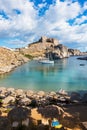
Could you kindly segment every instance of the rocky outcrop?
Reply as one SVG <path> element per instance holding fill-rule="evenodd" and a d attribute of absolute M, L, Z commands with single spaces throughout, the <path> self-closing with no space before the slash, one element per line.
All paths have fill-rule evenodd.
<path fill-rule="evenodd" d="M 65 46 L 61 44 L 58 45 L 54 47 L 54 51 L 52 53 L 52 58 L 55 60 L 69 57 L 68 48 Z"/>
<path fill-rule="evenodd" d="M 18 52 L 16 52 L 6 48 L 0 47 L 0 74 L 5 74 L 3 73 L 9 72 L 15 68 L 16 67 L 28 61 L 28 59 Z"/>
<path fill-rule="evenodd" d="M 53 38 L 49 38 L 45 36 L 42 37 L 38 40 L 40 41 L 34 42 L 36 43 L 29 44 L 27 48 L 23 48 L 19 49 L 19 52 L 23 53 L 25 55 L 32 55 L 34 57 L 48 57 L 48 55 L 50 55 L 52 56 L 48 58 L 51 58 L 55 60 L 65 58 L 71 56 L 81 55 L 85 55 L 85 53 L 83 53 L 76 49 L 69 49 L 65 46 L 61 44 L 60 44 L 58 40 Z"/>
<path fill-rule="evenodd" d="M 72 56 L 76 56 L 83 55 L 83 54 L 80 50 L 76 49 L 68 49 L 69 55 Z"/>
<path fill-rule="evenodd" d="M 41 39 L 39 41 L 28 45 L 28 48 L 23 48 L 19 50 L 19 51 L 25 55 L 28 54 L 26 55 L 31 55 L 35 57 L 37 57 L 41 56 L 42 57 L 47 57 L 50 53 L 52 55 L 51 59 L 52 57 L 55 61 L 55 59 L 64 58 L 69 56 L 68 49 L 67 47 L 61 44 L 58 43 L 60 42 L 56 39 L 52 38 L 48 38 L 44 36 L 45 37 L 41 37 Z"/>
<path fill-rule="evenodd" d="M 27 48 L 23 48 L 19 49 L 19 52 L 23 53 L 25 55 L 32 55 L 34 57 L 40 57 L 38 56 L 43 57 L 44 57 L 49 49 L 50 52 L 53 48 L 55 46 L 59 44 L 59 41 L 55 39 L 51 38 L 48 38 L 44 36 L 45 37 L 42 37 L 38 40 L 40 41 L 34 42 L 36 43 L 29 44 Z"/>

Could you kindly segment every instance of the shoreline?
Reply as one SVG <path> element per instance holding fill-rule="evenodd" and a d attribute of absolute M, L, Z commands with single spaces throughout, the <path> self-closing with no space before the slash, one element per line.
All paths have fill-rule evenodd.
<path fill-rule="evenodd" d="M 39 111 L 47 109 L 54 107 L 58 109 L 59 112 L 58 117 L 60 122 L 64 127 L 65 129 L 63 130 L 86 130 L 81 128 L 81 122 L 87 121 L 87 117 L 85 113 L 87 113 L 87 91 L 82 97 L 79 93 L 75 92 L 72 92 L 70 95 L 66 93 L 64 94 L 57 92 L 48 92 L 40 91 L 36 92 L 31 90 L 26 90 L 10 88 L 0 87 L 0 117 L 8 117 L 8 113 L 16 108 L 19 109 L 19 107 L 29 109 L 31 110 L 31 116 L 34 120 L 38 121 L 40 117 L 41 120 L 43 119 L 45 121 L 42 115 L 40 116 L 40 115 Z M 54 116 L 56 116 L 55 113 Z M 53 110 L 54 112 L 54 109 Z"/>
<path fill-rule="evenodd" d="M 29 62 L 31 60 L 29 59 L 25 60 L 27 61 L 20 62 L 20 64 L 16 65 L 11 65 L 3 67 L 5 68 L 1 67 L 0 68 L 0 76 L 3 75 L 10 74 L 10 72 L 15 71 L 16 67 L 17 69 L 18 67 L 23 65 Z"/>
<path fill-rule="evenodd" d="M 24 64 L 29 62 L 30 61 L 32 60 L 26 57 L 25 58 L 25 59 L 20 60 L 18 64 L 14 64 L 14 65 L 11 64 L 7 66 L 4 66 L 4 68 L 2 67 L 0 67 L 0 75 L 3 75 L 8 74 L 13 71 L 18 67 Z M 69 57 L 73 57 L 78 56 L 78 58 L 76 59 L 80 60 L 84 60 L 85 56 L 87 59 L 86 55 L 87 57 L 87 54 L 83 54 L 85 55 L 72 55 L 68 57 L 69 59 Z M 38 57 L 31 59 L 33 60 L 38 60 L 39 58 L 40 57 L 36 58 Z M 61 58 L 64 59 L 67 57 L 63 57 L 65 58 Z M 83 56 L 82 58 L 80 57 Z M 60 60 L 60 59 L 59 58 L 59 60 Z"/>
<path fill-rule="evenodd" d="M 9 87 L 9 88 L 4 87 L 0 87 L 0 102 L 1 102 L 6 105 L 9 105 L 9 103 L 12 103 L 14 107 L 15 106 L 17 102 L 19 104 L 17 105 L 32 106 L 31 103 L 32 105 L 32 101 L 35 101 L 37 107 L 40 106 L 48 105 L 52 104 L 61 106 L 68 105 L 73 105 L 86 104 L 87 102 L 87 91 L 83 91 L 82 93 L 73 91 L 71 92 L 68 91 L 67 93 L 65 90 L 61 89 L 58 91 L 57 92 L 53 91 L 45 92 L 47 91 L 35 91 L 31 90 L 17 89 Z"/>

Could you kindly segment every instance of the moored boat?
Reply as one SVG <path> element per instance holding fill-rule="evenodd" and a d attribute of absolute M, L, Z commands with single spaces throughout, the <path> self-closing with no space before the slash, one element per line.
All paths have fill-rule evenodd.
<path fill-rule="evenodd" d="M 54 61 L 52 60 L 46 59 L 48 60 L 44 59 L 42 60 L 40 60 L 39 63 L 46 64 L 54 64 Z"/>

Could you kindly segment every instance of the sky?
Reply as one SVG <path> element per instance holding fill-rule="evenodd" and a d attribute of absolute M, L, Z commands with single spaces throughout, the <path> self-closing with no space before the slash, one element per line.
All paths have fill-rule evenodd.
<path fill-rule="evenodd" d="M 33 42 L 37 41 L 41 36 L 45 36 L 55 38 L 59 40 L 60 44 L 64 44 L 65 45 L 69 48 L 74 48 L 79 49 L 82 51 L 87 51 L 87 0 L 0 0 L 0 46 L 4 46 L 12 48 L 15 48 L 24 47 Z"/>

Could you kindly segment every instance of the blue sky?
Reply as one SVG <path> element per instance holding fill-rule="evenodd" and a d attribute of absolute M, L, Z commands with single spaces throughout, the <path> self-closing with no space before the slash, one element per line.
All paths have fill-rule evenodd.
<path fill-rule="evenodd" d="M 81 50 L 82 51 L 87 51 L 87 0 L 0 0 L 0 46 L 4 46 L 12 48 L 15 48 L 27 46 L 27 44 L 31 43 L 39 39 L 40 37 L 45 35 L 46 36 L 56 38 L 58 39 L 60 43 L 65 45 L 69 47 L 70 48 L 76 48 Z"/>

